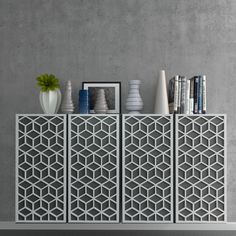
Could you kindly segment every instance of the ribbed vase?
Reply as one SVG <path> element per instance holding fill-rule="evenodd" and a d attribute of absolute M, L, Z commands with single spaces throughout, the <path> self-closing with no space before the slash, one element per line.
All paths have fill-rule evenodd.
<path fill-rule="evenodd" d="M 98 89 L 97 93 L 96 98 L 94 109 L 95 113 L 102 114 L 107 113 L 108 109 L 108 106 L 106 100 L 105 94 L 105 90 L 103 89 Z"/>
<path fill-rule="evenodd" d="M 129 91 L 128 96 L 126 100 L 126 106 L 127 112 L 128 110 L 130 114 L 139 114 L 140 112 L 143 108 L 143 101 L 140 95 L 140 90 L 139 92 L 141 81 L 139 80 L 130 80 L 129 83 Z"/>
<path fill-rule="evenodd" d="M 74 109 L 74 105 L 72 99 L 72 86 L 71 81 L 67 81 L 66 83 L 66 87 L 61 107 L 61 111 L 66 114 L 68 114 L 73 113 Z"/>

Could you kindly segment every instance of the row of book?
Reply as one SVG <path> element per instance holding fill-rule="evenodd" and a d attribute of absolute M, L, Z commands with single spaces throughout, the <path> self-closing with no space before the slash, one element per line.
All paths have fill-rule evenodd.
<path fill-rule="evenodd" d="M 206 112 L 206 77 L 205 75 L 195 76 L 192 78 L 188 79 L 184 76 L 177 75 L 169 81 L 168 97 L 170 113 L 181 114 L 205 114 Z"/>

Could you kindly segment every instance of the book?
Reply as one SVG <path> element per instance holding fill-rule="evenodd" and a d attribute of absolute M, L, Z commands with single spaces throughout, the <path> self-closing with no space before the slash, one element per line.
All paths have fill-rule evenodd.
<path fill-rule="evenodd" d="M 194 79 L 194 114 L 198 114 L 198 96 L 199 84 L 199 80 L 198 76 L 195 76 Z"/>
<path fill-rule="evenodd" d="M 173 78 L 169 80 L 168 89 L 168 100 L 169 110 L 170 114 L 173 114 L 174 112 L 174 78 Z"/>
<path fill-rule="evenodd" d="M 181 82 L 181 78 L 182 77 L 178 76 L 178 103 L 177 110 L 177 114 L 181 114 L 181 85 L 182 87 Z"/>
<path fill-rule="evenodd" d="M 189 114 L 194 114 L 194 78 L 191 78 L 190 81 L 190 88 L 189 103 Z"/>
<path fill-rule="evenodd" d="M 203 80 L 202 76 L 199 76 L 198 92 L 198 114 L 202 114 L 203 108 L 203 96 L 202 98 L 203 92 Z"/>
<path fill-rule="evenodd" d="M 181 106 L 180 108 L 181 114 L 185 114 L 186 110 L 186 105 L 185 107 L 186 101 L 186 94 L 187 80 L 185 76 L 181 76 L 181 102 L 180 106 Z"/>
<path fill-rule="evenodd" d="M 202 113 L 205 114 L 206 114 L 206 77 L 204 74 L 202 77 L 202 99 L 203 103 L 202 108 Z"/>
<path fill-rule="evenodd" d="M 189 78 L 186 82 L 186 91 L 185 106 L 185 114 L 190 114 L 190 81 Z"/>
<path fill-rule="evenodd" d="M 179 77 L 177 74 L 174 78 L 174 113 L 177 113 L 178 109 L 178 98 L 179 94 L 178 92 L 179 82 L 178 84 Z"/>

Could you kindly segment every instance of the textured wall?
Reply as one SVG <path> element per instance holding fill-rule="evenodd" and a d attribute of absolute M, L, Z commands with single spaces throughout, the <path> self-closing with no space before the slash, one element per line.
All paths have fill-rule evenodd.
<path fill-rule="evenodd" d="M 78 98 L 77 93 L 82 81 L 104 80 L 109 81 L 122 81 L 122 98 L 126 97 L 128 80 L 133 79 L 142 79 L 141 92 L 145 106 L 144 112 L 151 113 L 153 108 L 154 92 L 159 69 L 165 69 L 169 78 L 176 74 L 181 74 L 189 77 L 198 74 L 207 74 L 208 111 L 212 113 L 228 113 L 228 221 L 236 221 L 236 202 L 235 198 L 236 162 L 235 156 L 236 148 L 236 130 L 235 126 L 236 112 L 236 101 L 235 97 L 236 85 L 236 0 L 217 0 L 213 1 L 201 0 L 68 0 L 0 0 L 0 79 L 1 83 L 0 102 L 1 111 L 0 116 L 0 220 L 14 220 L 14 210 L 15 152 L 14 147 L 15 123 L 15 113 L 41 113 L 35 78 L 39 74 L 47 72 L 56 74 L 61 80 L 62 84 L 68 79 L 72 80 L 74 91 L 74 99 Z"/>

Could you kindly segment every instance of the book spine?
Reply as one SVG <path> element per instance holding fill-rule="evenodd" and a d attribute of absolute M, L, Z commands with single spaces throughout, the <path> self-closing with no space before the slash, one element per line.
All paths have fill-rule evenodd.
<path fill-rule="evenodd" d="M 182 91 L 181 87 L 182 83 L 181 85 L 181 78 L 182 77 L 178 76 L 178 103 L 177 114 L 181 114 L 181 89 Z"/>
<path fill-rule="evenodd" d="M 181 113 L 184 114 L 185 114 L 186 110 L 185 104 L 186 102 L 186 77 L 181 77 Z"/>
<path fill-rule="evenodd" d="M 185 102 L 185 106 L 186 110 L 185 108 L 185 114 L 190 114 L 190 82 L 189 78 L 186 82 L 186 95 Z"/>
<path fill-rule="evenodd" d="M 194 114 L 198 114 L 198 89 L 199 85 L 198 87 L 199 82 L 199 78 L 198 77 L 194 77 Z"/>
<path fill-rule="evenodd" d="M 174 78 L 173 78 L 169 80 L 168 91 L 168 98 L 169 110 L 170 114 L 173 114 L 174 112 Z"/>
<path fill-rule="evenodd" d="M 203 81 L 202 76 L 199 76 L 199 84 L 198 88 L 199 86 L 198 95 L 198 113 L 201 114 L 202 114 L 203 108 L 203 95 L 202 97 L 203 93 Z"/>
<path fill-rule="evenodd" d="M 191 78 L 190 81 L 190 92 L 189 107 L 190 113 L 188 114 L 194 114 L 194 78 Z"/>
<path fill-rule="evenodd" d="M 179 85 L 179 81 L 177 80 L 179 80 L 179 76 L 177 76 L 179 75 L 175 76 L 174 81 L 174 113 L 177 113 L 178 109 L 178 105 L 179 93 L 178 89 Z"/>
<path fill-rule="evenodd" d="M 203 99 L 201 100 L 203 100 L 202 111 L 203 114 L 206 114 L 206 77 L 204 74 L 202 77 L 202 89 L 203 93 L 202 91 L 203 94 L 202 95 Z"/>

